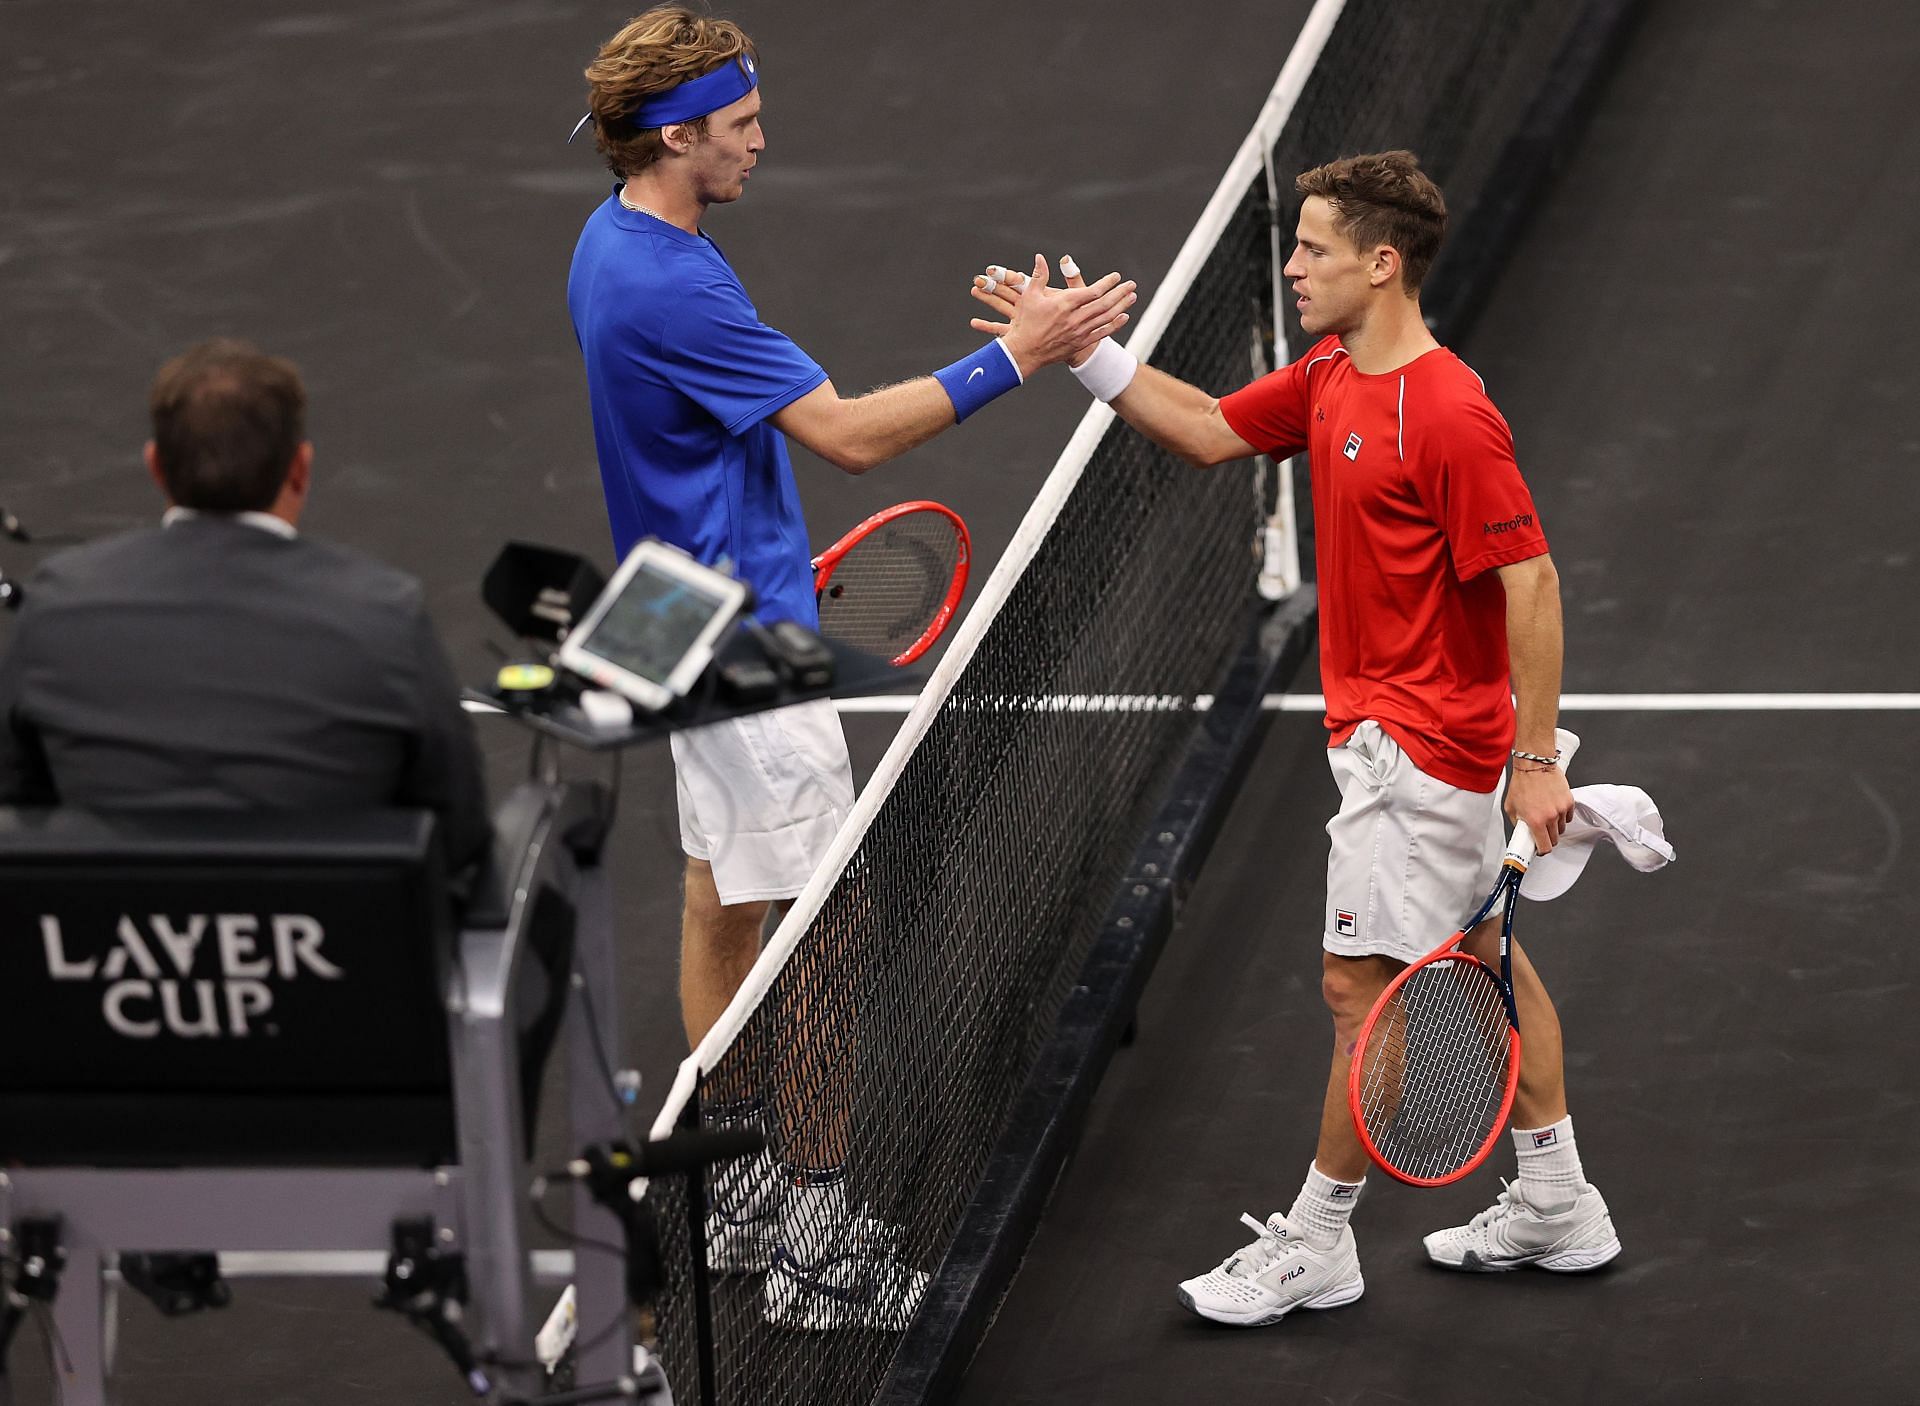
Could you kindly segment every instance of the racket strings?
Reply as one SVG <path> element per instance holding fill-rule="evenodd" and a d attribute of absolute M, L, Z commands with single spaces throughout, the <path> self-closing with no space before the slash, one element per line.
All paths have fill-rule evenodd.
<path fill-rule="evenodd" d="M 1436 961 L 1413 971 L 1380 1013 L 1361 1056 L 1360 1105 L 1361 1119 L 1382 1160 L 1413 1178 L 1437 1178 L 1458 1171 L 1474 1159 L 1497 1131 L 1511 1077 L 1510 1023 L 1499 981 L 1480 963 L 1460 958 Z"/>
<path fill-rule="evenodd" d="M 822 632 L 849 645 L 877 653 L 896 653 L 918 641 L 944 605 L 961 557 L 960 539 L 945 515 L 917 511 L 890 521 L 856 542 L 839 561 L 818 600 Z"/>

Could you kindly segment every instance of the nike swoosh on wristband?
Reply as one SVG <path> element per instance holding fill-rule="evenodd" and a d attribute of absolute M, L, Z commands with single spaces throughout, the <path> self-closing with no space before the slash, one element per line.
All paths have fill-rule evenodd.
<path fill-rule="evenodd" d="M 984 374 L 984 368 L 977 367 L 972 370 L 967 378 L 969 383 L 974 379 Z"/>

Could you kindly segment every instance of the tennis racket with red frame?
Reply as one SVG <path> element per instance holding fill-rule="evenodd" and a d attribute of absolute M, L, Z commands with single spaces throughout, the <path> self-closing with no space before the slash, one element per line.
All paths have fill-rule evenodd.
<path fill-rule="evenodd" d="M 860 523 L 813 561 L 821 633 L 837 641 L 888 658 L 895 667 L 913 663 L 933 645 L 952 619 L 963 597 L 969 573 L 970 539 L 962 519 L 952 509 L 930 501 L 911 501 L 883 510 Z"/>
<path fill-rule="evenodd" d="M 1498 879 L 1483 905 L 1446 941 L 1396 975 L 1375 1003 L 1361 1031 L 1349 1076 L 1349 1106 L 1359 1138 L 1372 1161 L 1397 1180 L 1423 1187 L 1446 1185 L 1471 1173 L 1487 1156 L 1510 1115 L 1520 1072 L 1521 1036 L 1512 987 L 1511 946 L 1513 920 L 1521 882 L 1537 851 L 1530 827 L 1516 824 Z M 1500 910 L 1499 969 L 1460 948 L 1463 940 L 1499 906 Z M 1556 732 L 1562 770 L 1579 746 L 1579 738 L 1563 729 Z"/>

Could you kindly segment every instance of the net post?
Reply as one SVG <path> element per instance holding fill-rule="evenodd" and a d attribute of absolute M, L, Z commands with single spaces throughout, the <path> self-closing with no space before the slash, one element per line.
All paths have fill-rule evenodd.
<path fill-rule="evenodd" d="M 1302 582 L 1295 494 L 1297 458 L 1270 462 L 1276 479 L 1274 509 L 1265 522 L 1259 547 L 1262 564 L 1258 585 L 1260 594 L 1267 599 L 1282 599 L 1298 589 Z M 1283 203 L 1273 155 L 1273 143 L 1269 140 L 1262 157 L 1268 196 L 1268 219 L 1270 248 L 1269 305 L 1273 354 L 1267 372 L 1285 366 L 1292 360 L 1284 311 L 1286 236 L 1282 221 Z"/>

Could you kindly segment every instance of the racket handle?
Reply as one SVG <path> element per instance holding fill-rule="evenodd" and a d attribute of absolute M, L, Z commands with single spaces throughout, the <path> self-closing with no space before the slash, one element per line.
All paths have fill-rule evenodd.
<path fill-rule="evenodd" d="M 1537 856 L 1537 844 L 1530 827 L 1520 822 L 1515 827 L 1506 856 L 1508 860 L 1525 867 Z M 1556 728 L 1557 765 L 1564 775 L 1581 744 L 1579 736 L 1564 728 Z"/>

